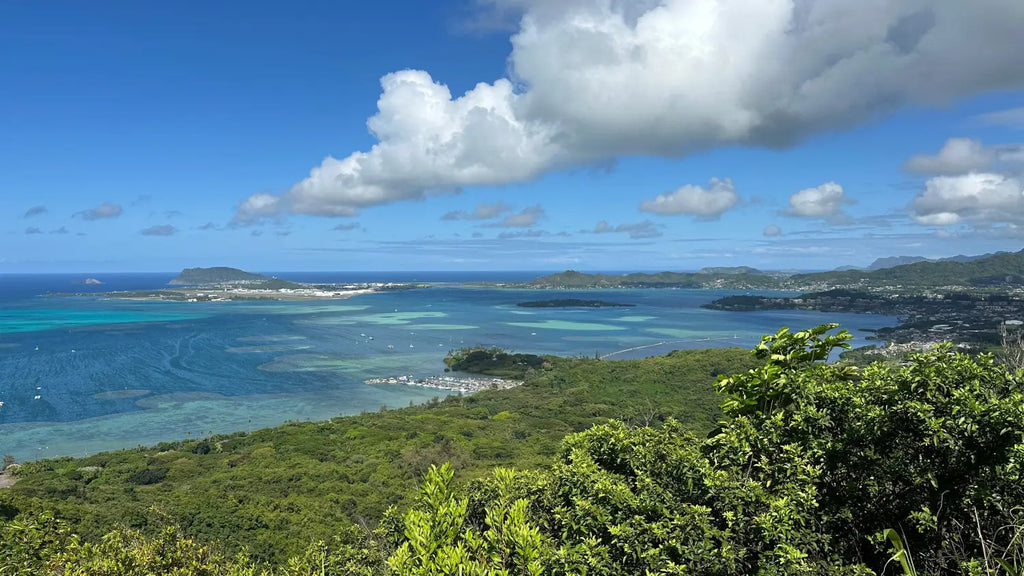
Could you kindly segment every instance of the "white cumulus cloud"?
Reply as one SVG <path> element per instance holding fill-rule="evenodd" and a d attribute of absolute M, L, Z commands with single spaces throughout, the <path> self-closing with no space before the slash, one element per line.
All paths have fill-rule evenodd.
<path fill-rule="evenodd" d="M 652 200 L 643 201 L 640 206 L 641 211 L 667 215 L 689 214 L 704 219 L 714 219 L 737 204 L 740 198 L 730 178 L 721 179 L 712 178 L 706 188 L 694 185 L 685 185 L 669 193 L 660 194 Z"/>
<path fill-rule="evenodd" d="M 491 4 L 522 11 L 518 29 L 511 39 L 509 77 L 481 83 L 459 97 L 425 71 L 405 70 L 383 76 L 377 113 L 367 122 L 377 144 L 339 159 L 329 157 L 282 195 L 238 206 L 237 222 L 248 223 L 285 213 L 348 217 L 364 207 L 417 198 L 473 186 L 521 182 L 553 170 L 631 155 L 679 156 L 719 146 L 744 145 L 779 147 L 794 144 L 810 134 L 849 127 L 911 104 L 937 104 L 986 91 L 1019 87 L 1024 81 L 1020 31 L 1024 25 L 1024 3 L 1019 0 L 798 0 L 495 0 Z"/>
<path fill-rule="evenodd" d="M 930 179 L 926 182 L 925 189 L 913 199 L 913 217 L 919 223 L 932 226 L 946 226 L 963 223 L 975 226 L 993 224 L 1024 224 L 1024 183 L 1019 179 L 992 173 L 972 173 L 958 176 L 941 176 Z"/>
<path fill-rule="evenodd" d="M 801 190 L 791 195 L 789 199 L 790 208 L 786 213 L 793 216 L 815 218 L 827 218 L 840 216 L 844 204 L 852 203 L 846 196 L 842 186 L 834 182 L 828 182 L 816 187 Z"/>
<path fill-rule="evenodd" d="M 782 234 L 782 230 L 779 226 L 775 225 L 767 225 L 763 230 L 763 236 L 768 237 L 777 237 Z"/>
<path fill-rule="evenodd" d="M 915 155 L 903 164 L 903 169 L 910 172 L 923 174 L 946 175 L 966 174 L 970 172 L 986 170 L 991 166 L 996 156 L 994 151 L 983 146 L 980 141 L 966 138 L 950 138 L 936 155 Z"/>

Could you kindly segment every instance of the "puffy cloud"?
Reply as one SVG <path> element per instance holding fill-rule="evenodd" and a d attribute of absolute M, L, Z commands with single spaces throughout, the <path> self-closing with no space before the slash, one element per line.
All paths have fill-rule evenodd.
<path fill-rule="evenodd" d="M 790 207 L 786 214 L 801 217 L 820 217 L 827 218 L 840 216 L 843 205 L 851 203 L 846 197 L 842 186 L 834 182 L 828 182 L 816 187 L 801 190 L 791 195 L 789 201 Z"/>
<path fill-rule="evenodd" d="M 516 213 L 507 215 L 501 221 L 487 225 L 490 227 L 516 228 L 522 228 L 534 226 L 539 220 L 545 216 L 543 208 L 539 205 L 527 207 Z"/>
<path fill-rule="evenodd" d="M 903 164 L 903 169 L 910 172 L 922 174 L 949 175 L 965 174 L 970 172 L 986 170 L 991 166 L 996 156 L 994 151 L 983 146 L 980 141 L 964 138 L 950 138 L 936 155 L 915 155 Z"/>
<path fill-rule="evenodd" d="M 42 230 L 37 227 L 29 227 L 25 229 L 25 233 L 26 235 L 30 235 L 43 234 Z"/>
<path fill-rule="evenodd" d="M 351 222 L 349 223 L 339 224 L 332 228 L 333 231 L 350 231 L 357 230 L 361 229 L 361 225 L 356 222 Z"/>
<path fill-rule="evenodd" d="M 208 222 L 202 225 L 195 228 L 197 230 L 203 231 L 216 230 L 218 225 L 212 222 Z"/>
<path fill-rule="evenodd" d="M 658 195 L 655 199 L 642 202 L 640 206 L 641 211 L 667 215 L 688 214 L 703 219 L 714 219 L 737 204 L 739 197 L 731 180 L 727 178 L 723 179 L 712 178 L 706 188 L 693 185 L 685 185 L 672 192 Z"/>
<path fill-rule="evenodd" d="M 625 224 L 621 224 L 617 226 L 612 226 L 606 221 L 602 220 L 597 223 L 591 232 L 595 234 L 616 233 L 627 233 L 631 239 L 641 239 L 661 237 L 663 233 L 657 224 L 651 221 L 647 220 L 635 223 Z"/>
<path fill-rule="evenodd" d="M 23 218 L 29 218 L 43 214 L 49 211 L 46 207 L 41 205 L 37 205 L 30 208 L 24 213 Z"/>
<path fill-rule="evenodd" d="M 172 236 L 178 232 L 177 228 L 171 225 L 155 225 L 139 231 L 141 235 L 150 236 Z"/>
<path fill-rule="evenodd" d="M 1024 144 L 1005 144 L 993 146 L 984 146 L 980 141 L 966 138 L 950 138 L 936 155 L 915 155 L 903 164 L 903 169 L 910 172 L 929 175 L 959 175 L 987 171 L 996 163 L 1006 168 L 1016 164 L 1024 164 Z"/>
<path fill-rule="evenodd" d="M 459 210 L 448 212 L 442 216 L 441 220 L 486 220 L 496 218 L 502 214 L 511 210 L 511 206 L 501 202 L 495 203 L 480 203 L 474 210 L 470 212 Z"/>
<path fill-rule="evenodd" d="M 962 223 L 978 226 L 1001 223 L 1024 224 L 1024 183 L 1019 179 L 992 173 L 973 173 L 964 175 L 935 177 L 926 182 L 925 189 L 913 199 L 913 217 L 919 223 L 931 226 L 947 226 Z"/>
<path fill-rule="evenodd" d="M 679 156 L 719 146 L 744 145 L 779 147 L 794 144 L 810 134 L 839 129 L 879 117 L 908 104 L 934 104 L 991 90 L 1014 88 L 1024 83 L 1024 60 L 1019 57 L 1024 4 L 1018 0 L 967 2 L 960 0 L 832 0 L 597 0 L 585 1 L 498 0 L 490 3 L 523 11 L 518 30 L 511 38 L 510 77 L 480 84 L 457 98 L 425 71 L 405 70 L 384 76 L 377 112 L 367 123 L 378 144 L 340 159 L 329 157 L 281 196 L 256 195 L 238 206 L 237 222 L 247 223 L 286 212 L 347 217 L 362 208 L 473 186 L 521 182 L 553 170 L 628 155 Z"/>
<path fill-rule="evenodd" d="M 96 208 L 85 210 L 75 213 L 76 216 L 89 221 L 114 218 L 118 217 L 122 214 L 123 208 L 119 205 L 108 202 L 104 202 Z"/>
<path fill-rule="evenodd" d="M 282 213 L 282 204 L 281 197 L 275 196 L 268 193 L 260 193 L 251 196 L 240 203 L 236 210 L 232 223 L 242 225 L 254 224 L 266 219 L 272 219 L 279 218 Z"/>
<path fill-rule="evenodd" d="M 763 236 L 768 237 L 777 237 L 782 234 L 782 230 L 779 226 L 773 225 L 767 225 L 763 230 Z"/>
<path fill-rule="evenodd" d="M 991 125 L 996 125 L 1020 128 L 1024 128 L 1024 107 L 1021 107 L 988 113 L 977 116 L 977 119 L 986 124 Z"/>

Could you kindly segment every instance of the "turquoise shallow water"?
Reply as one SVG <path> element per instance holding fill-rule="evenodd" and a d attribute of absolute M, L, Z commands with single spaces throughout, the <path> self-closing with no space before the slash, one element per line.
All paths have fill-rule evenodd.
<path fill-rule="evenodd" d="M 7 334 L 66 328 L 146 322 L 179 321 L 203 318 L 205 315 L 183 310 L 158 309 L 151 306 L 134 306 L 129 309 L 119 308 L 106 303 L 97 307 L 95 302 L 83 301 L 81 310 L 66 307 L 52 308 L 14 308 L 0 311 L 0 334 Z"/>
<path fill-rule="evenodd" d="M 439 287 L 429 289 L 365 295 L 342 301 L 311 302 L 183 303 L 113 301 L 94 297 L 25 297 L 0 301 L 0 451 L 21 459 L 80 454 L 162 441 L 276 425 L 289 420 L 314 420 L 425 401 L 441 393 L 420 388 L 367 386 L 361 382 L 370 377 L 401 375 L 427 376 L 443 371 L 442 359 L 450 349 L 473 345 L 496 346 L 526 352 L 627 358 L 665 353 L 674 349 L 716 346 L 753 346 L 761 335 L 785 326 L 802 328 L 836 320 L 863 339 L 864 330 L 893 325 L 895 319 L 873 315 L 849 315 L 791 311 L 736 313 L 701 310 L 700 304 L 733 292 L 680 290 L 532 291 Z M 631 309 L 525 309 L 514 306 L 517 301 L 569 297 L 635 303 Z"/>

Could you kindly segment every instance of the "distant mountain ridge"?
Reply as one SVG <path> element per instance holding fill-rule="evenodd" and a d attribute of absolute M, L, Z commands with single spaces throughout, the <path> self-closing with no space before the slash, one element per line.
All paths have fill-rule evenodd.
<path fill-rule="evenodd" d="M 170 285 L 194 285 L 215 284 L 239 282 L 262 282 L 271 280 L 271 278 L 263 275 L 247 272 L 239 269 L 228 267 L 211 267 L 209 268 L 186 268 L 176 277 L 169 282 Z"/>
<path fill-rule="evenodd" d="M 531 288 L 628 288 L 661 287 L 669 288 L 806 289 L 818 290 L 832 287 L 867 288 L 903 287 L 914 288 L 968 287 L 983 288 L 1010 286 L 1024 286 L 1024 250 L 1017 252 L 1002 252 L 977 256 L 956 256 L 939 260 L 925 260 L 873 270 L 857 269 L 795 274 L 790 276 L 775 275 L 747 267 L 705 268 L 695 273 L 682 272 L 638 273 L 620 275 L 608 274 L 587 274 L 572 270 L 540 277 L 525 284 Z M 891 261 L 914 257 L 894 257 Z"/>
<path fill-rule="evenodd" d="M 752 289 L 761 288 L 769 289 L 777 286 L 777 279 L 758 270 L 746 267 L 730 267 L 721 269 L 707 268 L 695 273 L 681 272 L 635 273 L 622 275 L 606 274 L 587 274 L 572 270 L 545 276 L 530 281 L 525 285 L 537 288 L 606 288 L 625 287 L 636 288 L 653 287 L 676 288 L 700 288 L 735 287 Z M 707 272 L 710 270 L 721 270 L 717 272 Z"/>
<path fill-rule="evenodd" d="M 936 261 L 924 261 L 875 270 L 856 270 L 792 275 L 788 280 L 790 284 L 798 286 L 819 285 L 858 287 L 889 287 L 901 286 L 923 288 L 952 286 L 988 287 L 1015 285 L 1024 285 L 1024 250 L 1015 253 L 1003 252 L 976 257 L 958 256 Z"/>
<path fill-rule="evenodd" d="M 921 262 L 958 262 L 962 263 L 989 257 L 1000 253 L 985 253 L 987 254 L 973 256 L 959 255 L 943 258 L 933 259 L 917 256 L 896 256 L 879 258 L 867 267 L 867 270 L 873 271 L 905 265 L 913 264 Z"/>

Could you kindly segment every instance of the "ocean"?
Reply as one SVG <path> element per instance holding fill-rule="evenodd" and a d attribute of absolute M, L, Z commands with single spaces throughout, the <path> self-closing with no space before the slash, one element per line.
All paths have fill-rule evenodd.
<path fill-rule="evenodd" d="M 406 375 L 427 376 L 443 373 L 443 359 L 450 350 L 468 346 L 496 346 L 518 352 L 631 358 L 661 354 L 677 349 L 728 346 L 752 347 L 762 335 L 786 326 L 797 329 L 838 321 L 863 344 L 867 331 L 896 324 L 895 318 L 878 315 L 830 314 L 802 311 L 726 312 L 701 309 L 699 305 L 738 291 L 661 289 L 582 291 L 541 291 L 464 287 L 460 283 L 480 281 L 510 282 L 531 279 L 541 272 L 281 273 L 286 279 L 307 282 L 436 282 L 432 288 L 361 295 L 344 300 L 293 302 L 238 302 L 184 303 L 111 300 L 97 295 L 53 296 L 70 292 L 91 293 L 164 287 L 175 274 L 95 274 L 102 285 L 80 284 L 87 275 L 0 275 L 0 452 L 24 460 L 89 453 L 277 425 L 288 421 L 315 420 L 422 403 L 445 392 L 407 386 L 370 386 L 363 383 L 366 378 Z M 569 309 L 521 309 L 516 302 L 557 298 L 584 298 L 636 304 L 629 308 Z"/>

